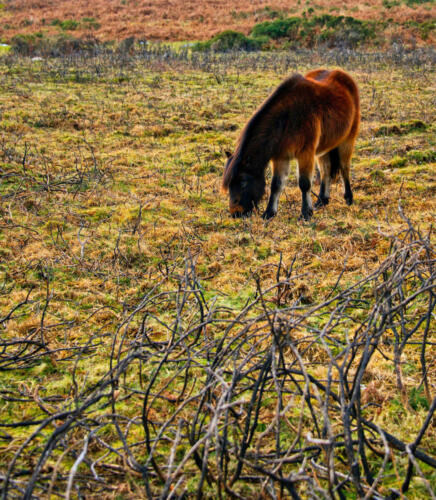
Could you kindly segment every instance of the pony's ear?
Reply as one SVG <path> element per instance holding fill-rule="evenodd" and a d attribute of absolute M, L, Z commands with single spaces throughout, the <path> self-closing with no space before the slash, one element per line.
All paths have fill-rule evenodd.
<path fill-rule="evenodd" d="M 230 151 L 226 150 L 225 153 L 226 157 L 229 158 L 233 155 L 232 154 Z"/>

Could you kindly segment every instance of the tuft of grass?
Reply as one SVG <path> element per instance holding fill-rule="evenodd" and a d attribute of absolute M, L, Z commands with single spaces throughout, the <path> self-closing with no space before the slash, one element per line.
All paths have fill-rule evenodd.
<path fill-rule="evenodd" d="M 409 399 L 409 403 L 412 408 L 417 411 L 421 409 L 428 410 L 429 408 L 429 403 L 424 393 L 423 387 L 418 388 L 414 387 L 410 390 Z"/>
<path fill-rule="evenodd" d="M 52 26 L 58 26 L 63 30 L 75 30 L 77 29 L 79 25 L 79 21 L 77 21 L 73 19 L 68 19 L 64 20 L 54 19 L 51 23 Z"/>
<path fill-rule="evenodd" d="M 267 37 L 256 36 L 252 37 L 248 37 L 243 34 L 242 33 L 230 30 L 226 30 L 216 35 L 208 41 L 202 42 L 198 42 L 192 46 L 193 50 L 211 50 L 219 52 L 227 52 L 233 50 L 243 50 L 247 51 L 258 50 L 268 41 Z"/>
<path fill-rule="evenodd" d="M 398 124 L 383 125 L 377 128 L 375 132 L 375 136 L 394 135 L 400 135 L 409 134 L 415 132 L 423 131 L 427 129 L 428 125 L 421 120 L 411 120 L 411 121 Z"/>

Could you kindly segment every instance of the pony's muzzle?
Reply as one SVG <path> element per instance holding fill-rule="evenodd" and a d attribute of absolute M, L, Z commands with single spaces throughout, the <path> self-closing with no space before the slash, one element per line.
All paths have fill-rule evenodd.
<path fill-rule="evenodd" d="M 253 214 L 253 210 L 247 210 L 240 206 L 238 206 L 238 208 L 232 211 L 233 210 L 230 210 L 232 218 L 242 218 L 249 217 Z"/>
<path fill-rule="evenodd" d="M 244 209 L 241 205 L 237 204 L 234 204 L 229 206 L 230 214 L 231 214 L 233 218 L 237 218 L 242 217 L 242 216 L 244 213 Z"/>

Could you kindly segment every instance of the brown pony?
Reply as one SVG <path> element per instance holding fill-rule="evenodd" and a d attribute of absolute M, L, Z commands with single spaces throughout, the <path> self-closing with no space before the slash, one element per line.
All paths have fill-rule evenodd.
<path fill-rule="evenodd" d="M 360 112 L 358 88 L 352 77 L 343 71 L 318 69 L 304 75 L 296 74 L 284 81 L 253 115 L 243 130 L 233 155 L 227 154 L 228 158 L 223 178 L 223 188 L 230 194 L 230 212 L 234 217 L 249 215 L 258 204 L 265 191 L 265 170 L 271 159 L 273 172 L 270 198 L 263 217 L 269 219 L 277 214 L 278 199 L 288 173 L 290 159 L 296 158 L 298 164 L 299 184 L 302 194 L 302 204 L 301 217 L 308 221 L 313 213 L 310 191 L 316 162 L 321 171 L 321 186 L 316 209 L 329 203 L 330 185 L 340 170 L 345 189 L 344 198 L 349 206 L 354 200 L 350 184 L 350 169 L 352 153 L 360 122 Z"/>

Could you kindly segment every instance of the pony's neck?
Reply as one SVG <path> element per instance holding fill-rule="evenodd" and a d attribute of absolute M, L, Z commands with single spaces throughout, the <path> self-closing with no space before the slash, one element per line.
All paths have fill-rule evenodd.
<path fill-rule="evenodd" d="M 238 148 L 237 154 L 240 160 L 241 171 L 257 177 L 264 174 L 266 168 L 274 153 L 273 144 L 270 137 L 266 134 L 254 133 L 242 141 Z"/>
<path fill-rule="evenodd" d="M 269 161 L 274 157 L 280 157 L 284 135 L 290 135 L 296 129 L 296 125 L 300 120 L 298 111 L 295 107 L 294 94 L 296 85 L 305 79 L 302 75 L 297 74 L 284 81 L 255 113 L 246 126 L 242 134 L 236 155 L 242 171 L 253 174 L 260 174 L 264 172 Z"/>

